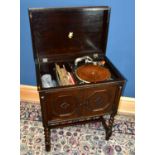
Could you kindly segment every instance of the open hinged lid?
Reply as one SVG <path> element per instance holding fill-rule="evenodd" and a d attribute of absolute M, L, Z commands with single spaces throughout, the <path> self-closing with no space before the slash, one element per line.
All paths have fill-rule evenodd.
<path fill-rule="evenodd" d="M 61 8 L 49 8 L 29 9 L 29 13 L 31 29 L 33 45 L 34 57 L 40 61 L 45 61 L 48 59 L 56 60 L 57 59 L 64 59 L 68 57 L 74 57 L 86 55 L 92 53 L 99 53 L 106 54 L 106 48 L 108 32 L 109 23 L 110 7 L 101 6 L 99 7 L 83 7 Z"/>

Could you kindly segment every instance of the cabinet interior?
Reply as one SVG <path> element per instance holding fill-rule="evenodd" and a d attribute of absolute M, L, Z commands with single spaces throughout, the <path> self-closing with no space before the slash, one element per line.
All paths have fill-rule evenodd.
<path fill-rule="evenodd" d="M 94 82 L 88 83 L 86 83 L 81 81 L 76 77 L 75 72 L 75 68 L 74 61 L 66 61 L 68 62 L 62 61 L 64 62 L 52 62 L 40 63 L 39 66 L 39 83 L 41 90 L 44 90 L 53 88 L 66 87 L 82 85 L 88 85 L 93 83 Z M 59 65 L 62 69 L 64 67 L 71 75 L 74 80 L 75 83 L 73 84 L 64 85 L 60 85 L 56 71 L 56 67 L 55 64 Z M 114 81 L 120 78 L 119 75 L 111 65 L 104 59 L 105 61 L 105 63 L 103 67 L 107 68 L 110 72 L 111 74 L 111 78 L 107 80 L 96 82 L 95 83 L 104 83 L 112 81 Z M 42 76 L 44 75 L 47 74 L 51 76 L 52 82 L 54 81 L 55 86 L 54 84 L 53 86 L 46 88 L 44 87 L 42 81 Z M 77 65 L 79 66 L 84 64 L 84 62 L 81 62 Z M 104 60 L 102 59 L 97 59 L 97 61 Z"/>

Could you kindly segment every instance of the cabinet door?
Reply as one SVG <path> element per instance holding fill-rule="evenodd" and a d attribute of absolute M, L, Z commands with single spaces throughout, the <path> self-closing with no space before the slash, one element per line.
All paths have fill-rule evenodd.
<path fill-rule="evenodd" d="M 110 87 L 104 86 L 99 86 L 101 87 L 97 87 L 86 89 L 84 91 L 84 101 L 82 107 L 83 105 L 83 112 L 85 116 L 102 115 L 102 114 L 110 112 L 114 103 L 115 99 L 116 89 L 118 87 L 114 86 L 108 86 Z"/>
<path fill-rule="evenodd" d="M 45 96 L 45 103 L 47 108 L 47 112 L 48 120 L 51 121 L 57 121 L 70 120 L 78 117 L 79 115 L 80 117 L 80 112 L 78 110 L 78 105 L 79 105 L 81 101 L 80 100 L 80 95 L 77 90 L 72 90 L 62 91 L 63 90 L 56 92 L 47 92 Z"/>

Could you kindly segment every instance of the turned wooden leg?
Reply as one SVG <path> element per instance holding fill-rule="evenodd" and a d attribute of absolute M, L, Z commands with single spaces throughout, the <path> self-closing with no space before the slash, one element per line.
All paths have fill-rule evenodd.
<path fill-rule="evenodd" d="M 46 127 L 44 128 L 45 140 L 45 147 L 46 151 L 50 151 L 51 147 L 50 138 L 50 129 Z"/>
<path fill-rule="evenodd" d="M 105 139 L 108 140 L 109 140 L 109 139 L 112 134 L 112 130 L 115 114 L 116 116 L 117 112 L 119 101 L 122 90 L 122 86 L 119 86 L 118 88 L 117 95 L 115 96 L 117 96 L 115 100 L 115 103 L 113 107 L 113 112 L 111 113 L 110 118 L 108 121 L 108 122 L 107 124 L 102 116 L 103 120 L 102 118 L 102 123 L 106 131 L 106 135 Z"/>
<path fill-rule="evenodd" d="M 106 140 L 110 140 L 109 139 L 112 134 L 112 130 L 114 119 L 114 115 L 111 115 L 109 120 L 107 132 L 106 130 Z"/>
<path fill-rule="evenodd" d="M 106 135 L 105 139 L 108 140 L 109 140 L 109 139 L 112 134 L 112 129 L 114 120 L 114 116 L 116 115 L 112 114 L 111 113 L 110 118 L 108 122 L 108 125 L 106 122 L 104 118 L 102 116 L 102 122 L 103 126 L 105 129 Z"/>

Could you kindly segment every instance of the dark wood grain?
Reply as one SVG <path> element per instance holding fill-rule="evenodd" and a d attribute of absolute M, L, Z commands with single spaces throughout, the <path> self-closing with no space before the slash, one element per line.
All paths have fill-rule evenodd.
<path fill-rule="evenodd" d="M 63 54 L 63 58 L 70 55 L 72 58 L 76 55 L 85 55 L 88 53 L 95 53 L 93 52 L 101 53 L 105 53 L 106 51 L 107 35 L 109 22 L 109 18 L 110 8 L 106 7 L 100 7 L 88 8 L 83 7 L 83 8 L 58 9 L 31 9 L 29 10 L 33 40 L 34 50 L 35 48 L 35 53 L 40 60 L 45 57 L 56 59 L 57 58 L 61 59 Z M 69 32 L 73 32 L 73 38 L 69 40 L 68 36 Z"/>

